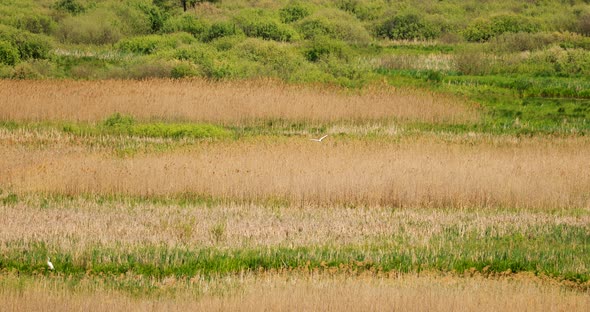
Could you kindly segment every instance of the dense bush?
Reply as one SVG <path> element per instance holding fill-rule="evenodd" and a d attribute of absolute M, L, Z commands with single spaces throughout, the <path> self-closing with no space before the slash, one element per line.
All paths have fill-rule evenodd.
<path fill-rule="evenodd" d="M 295 22 L 310 15 L 311 13 L 311 9 L 304 5 L 300 3 L 292 3 L 280 9 L 280 18 L 283 23 L 290 23 Z"/>
<path fill-rule="evenodd" d="M 323 9 L 307 17 L 296 23 L 298 32 L 306 39 L 312 39 L 318 37 L 323 37 L 327 36 L 336 39 L 342 40 L 349 43 L 358 44 L 368 44 L 371 40 L 371 36 L 358 19 L 343 11 L 334 9 Z"/>
<path fill-rule="evenodd" d="M 207 42 L 218 38 L 236 35 L 242 32 L 237 28 L 235 23 L 225 22 L 214 22 L 208 30 L 206 34 L 204 35 L 203 40 Z"/>
<path fill-rule="evenodd" d="M 379 17 L 384 7 L 378 3 L 367 3 L 366 1 L 356 0 L 339 0 L 335 2 L 339 9 L 346 11 L 352 14 L 361 20 L 373 20 Z"/>
<path fill-rule="evenodd" d="M 208 26 L 206 23 L 192 15 L 188 14 L 183 14 L 178 16 L 167 19 L 163 26 L 162 30 L 166 33 L 183 32 L 189 33 L 196 37 L 200 37 L 208 32 Z"/>
<path fill-rule="evenodd" d="M 421 17 L 415 14 L 404 14 L 400 15 L 397 15 L 387 19 L 378 26 L 376 32 L 379 37 L 387 38 L 397 40 L 413 40 L 417 39 L 421 40 L 428 39 L 434 39 L 440 35 L 440 29 L 427 22 Z"/>
<path fill-rule="evenodd" d="M 533 54 L 527 62 L 533 70 L 538 67 L 544 68 L 545 72 L 533 72 L 533 74 L 551 76 L 561 76 L 565 77 L 570 76 L 575 76 L 590 77 L 590 53 L 582 49 L 563 49 L 559 47 L 554 47 L 549 49 Z"/>
<path fill-rule="evenodd" d="M 513 52 L 532 51 L 541 49 L 560 40 L 559 36 L 555 34 L 543 33 L 534 33 L 519 32 L 517 33 L 505 33 L 497 36 L 489 40 L 489 46 L 491 51 L 500 52 Z"/>
<path fill-rule="evenodd" d="M 122 36 L 117 19 L 112 13 L 105 10 L 97 10 L 88 15 L 80 15 L 64 19 L 61 23 L 55 35 L 61 42 L 79 44 L 109 44 L 116 43 Z"/>
<path fill-rule="evenodd" d="M 235 51 L 240 58 L 248 60 L 258 64 L 263 65 L 258 69 L 263 71 L 261 74 L 265 76 L 279 77 L 285 79 L 289 77 L 291 73 L 297 70 L 306 61 L 303 57 L 287 46 L 281 43 L 270 41 L 266 41 L 255 38 L 250 38 L 235 46 Z"/>
<path fill-rule="evenodd" d="M 525 18 L 521 16 L 511 15 L 501 15 L 490 18 L 492 19 L 481 19 L 477 20 L 468 26 L 463 33 L 466 40 L 474 42 L 481 42 L 486 41 L 495 36 L 506 33 L 511 33 L 526 32 L 531 33 L 538 30 L 539 26 Z"/>
<path fill-rule="evenodd" d="M 190 77 L 195 77 L 200 75 L 199 69 L 193 64 L 189 62 L 180 62 L 180 63 L 174 66 L 171 71 L 171 77 L 176 79 Z"/>
<path fill-rule="evenodd" d="M 336 58 L 348 60 L 351 53 L 351 49 L 343 42 L 338 40 L 327 37 L 317 37 L 310 41 L 307 45 L 304 51 L 304 54 L 307 60 L 315 62 L 328 57 L 336 57 Z"/>
<path fill-rule="evenodd" d="M 287 42 L 297 39 L 297 34 L 294 29 L 280 22 L 262 10 L 244 10 L 241 14 L 236 17 L 236 22 L 243 31 L 246 36 L 251 37 L 258 37 L 266 40 L 283 41 Z"/>
<path fill-rule="evenodd" d="M 118 49 L 123 52 L 129 52 L 141 54 L 152 54 L 158 50 L 176 48 L 183 44 L 189 44 L 195 41 L 194 37 L 192 35 L 185 33 L 177 33 L 165 36 L 155 35 L 140 36 L 128 39 L 122 40 L 116 45 Z"/>
<path fill-rule="evenodd" d="M 15 26 L 21 29 L 28 31 L 32 33 L 40 34 L 44 34 L 48 35 L 52 33 L 56 26 L 56 23 L 48 16 L 37 14 L 32 13 L 30 14 L 21 16 L 15 21 Z"/>
<path fill-rule="evenodd" d="M 10 43 L 18 49 L 20 59 L 26 60 L 32 58 L 37 58 L 41 59 L 48 58 L 51 50 L 51 44 L 48 38 L 42 35 L 34 34 L 27 31 L 18 30 L 9 26 L 0 25 L 0 40 L 2 40 Z"/>
<path fill-rule="evenodd" d="M 6 41 L 0 40 L 0 64 L 10 65 L 14 65 L 20 61 L 20 57 L 18 49 L 11 44 L 10 42 Z"/>
<path fill-rule="evenodd" d="M 98 13 L 98 14 L 109 18 L 112 24 L 117 26 L 119 32 L 125 36 L 131 36 L 144 35 L 157 32 L 161 29 L 164 22 L 164 18 L 156 6 L 136 1 L 107 2 L 108 4 L 101 8 L 85 16 L 86 17 L 91 18 Z M 100 13 L 100 11 L 106 11 L 106 13 Z"/>
<path fill-rule="evenodd" d="M 86 7 L 78 0 L 58 0 L 54 5 L 54 9 L 65 11 L 70 13 L 74 15 L 82 13 L 86 11 Z"/>

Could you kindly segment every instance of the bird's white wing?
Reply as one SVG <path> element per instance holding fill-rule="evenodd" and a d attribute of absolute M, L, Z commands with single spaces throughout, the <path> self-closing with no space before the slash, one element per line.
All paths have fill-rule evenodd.
<path fill-rule="evenodd" d="M 325 135 L 323 136 L 318 140 L 321 141 L 329 135 Z"/>

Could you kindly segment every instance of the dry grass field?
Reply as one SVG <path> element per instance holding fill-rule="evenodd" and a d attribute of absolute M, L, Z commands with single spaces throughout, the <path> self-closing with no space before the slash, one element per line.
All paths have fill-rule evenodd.
<path fill-rule="evenodd" d="M 132 115 L 142 120 L 194 121 L 227 124 L 246 123 L 262 119 L 278 119 L 309 122 L 358 121 L 391 119 L 427 122 L 432 123 L 445 122 L 474 121 L 478 119 L 477 112 L 465 103 L 458 103 L 455 98 L 415 91 L 400 90 L 390 87 L 376 87 L 367 91 L 344 91 L 333 88 L 305 86 L 293 86 L 270 80 L 213 83 L 201 80 L 168 80 L 122 81 L 110 80 L 97 82 L 73 81 L 18 81 L 2 80 L 0 84 L 0 120 L 25 121 L 67 120 L 93 122 L 102 120 L 116 112 Z"/>
<path fill-rule="evenodd" d="M 478 311 L 484 309 L 488 311 L 587 311 L 590 307 L 590 298 L 587 294 L 570 291 L 527 275 L 519 275 L 509 278 L 489 279 L 476 276 L 468 278 L 429 274 L 392 277 L 351 276 L 322 274 L 301 274 L 296 272 L 287 275 L 276 274 L 249 275 L 206 281 L 197 278 L 188 283 L 168 279 L 164 287 L 174 290 L 173 295 L 168 294 L 159 298 L 133 297 L 109 289 L 87 280 L 71 288 L 60 277 L 47 277 L 32 281 L 20 281 L 12 275 L 0 281 L 0 299 L 4 311 L 39 311 L 43 310 L 78 311 L 82 310 L 103 311 L 184 311 L 188 310 L 209 311 L 261 311 L 307 311 L 320 309 L 326 311 Z M 19 284 L 17 289 L 9 286 Z"/>
<path fill-rule="evenodd" d="M 189 193 L 208 195 L 222 198 L 255 199 L 274 197 L 296 202 L 329 203 L 347 203 L 401 207 L 503 207 L 526 208 L 590 208 L 590 167 L 588 161 L 590 142 L 587 138 L 553 139 L 534 138 L 511 141 L 476 139 L 465 142 L 441 142 L 437 139 L 414 137 L 395 142 L 328 139 L 320 144 L 300 137 L 281 140 L 263 139 L 196 143 L 189 147 L 160 153 L 140 154 L 126 158 L 120 158 L 96 147 L 68 146 L 58 149 L 50 147 L 24 147 L 18 144 L 0 146 L 0 183 L 17 192 L 43 192 L 72 194 L 95 193 L 101 194 L 158 195 Z"/>
<path fill-rule="evenodd" d="M 478 121 L 480 112 L 458 99 L 411 90 L 376 87 L 354 91 L 316 86 L 293 86 L 270 81 L 225 82 L 152 80 L 144 81 L 0 81 L 0 306 L 2 311 L 39 310 L 261 310 L 528 311 L 586 311 L 590 306 L 590 138 L 569 134 L 520 136 L 494 132 L 442 131 L 402 128 L 405 122 L 451 126 Z M 151 136 L 107 128 L 105 120 L 117 112 L 132 116 L 140 126 L 161 125 L 210 123 L 225 135 L 198 137 Z M 275 121 L 298 126 L 271 130 Z M 330 135 L 322 142 L 309 141 L 320 133 Z M 56 270 L 49 270 L 45 261 L 50 256 Z M 237 129 L 257 128 L 236 136 Z"/>

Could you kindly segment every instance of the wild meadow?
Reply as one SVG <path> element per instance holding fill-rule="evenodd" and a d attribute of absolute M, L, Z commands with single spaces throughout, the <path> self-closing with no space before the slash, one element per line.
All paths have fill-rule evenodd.
<path fill-rule="evenodd" d="M 590 38 L 590 7 L 587 1 L 396 1 L 369 0 L 339 1 L 263 1 L 74 0 L 8 1 L 0 2 L 0 306 L 7 311 L 35 310 L 229 310 L 586 311 L 590 309 Z"/>

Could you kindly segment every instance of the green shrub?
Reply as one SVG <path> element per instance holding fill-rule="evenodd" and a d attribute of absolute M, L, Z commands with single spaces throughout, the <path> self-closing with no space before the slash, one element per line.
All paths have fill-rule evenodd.
<path fill-rule="evenodd" d="M 108 117 L 103 123 L 104 126 L 107 127 L 111 128 L 116 127 L 127 127 L 132 125 L 135 124 L 135 120 L 132 116 L 124 115 L 121 114 L 117 112 Z"/>
<path fill-rule="evenodd" d="M 188 77 L 195 77 L 200 75 L 198 68 L 189 62 L 181 62 L 172 68 L 171 75 L 171 77 L 176 79 Z"/>
<path fill-rule="evenodd" d="M 203 40 L 207 42 L 218 38 L 236 35 L 240 33 L 235 24 L 236 23 L 224 22 L 214 22 L 208 30 L 206 34 L 204 35 Z"/>
<path fill-rule="evenodd" d="M 236 17 L 236 21 L 246 36 L 251 37 L 258 37 L 267 40 L 282 41 L 287 42 L 295 40 L 297 37 L 295 30 L 270 16 L 264 10 L 244 10 Z"/>
<path fill-rule="evenodd" d="M 188 14 L 183 14 L 178 16 L 167 19 L 163 26 L 162 30 L 166 33 L 183 32 L 189 33 L 196 37 L 206 34 L 208 30 L 208 26 L 202 20 L 198 19 L 192 15 Z"/>
<path fill-rule="evenodd" d="M 41 34 L 45 34 L 50 35 L 56 26 L 55 22 L 48 16 L 37 14 L 28 14 L 18 18 L 15 24 L 18 28 L 28 31 L 32 33 Z"/>
<path fill-rule="evenodd" d="M 10 42 L 2 40 L 0 40 L 0 64 L 10 65 L 14 65 L 20 61 L 20 57 L 18 49 L 11 44 Z"/>
<path fill-rule="evenodd" d="M 122 40 L 117 44 L 117 48 L 121 51 L 142 54 L 152 54 L 158 50 L 176 48 L 183 44 L 189 44 L 195 41 L 194 37 L 192 35 L 185 33 L 178 33 L 164 36 L 160 35 L 151 35 L 134 37 L 129 39 Z"/>
<path fill-rule="evenodd" d="M 314 62 L 316 62 L 324 58 L 331 57 L 335 57 L 341 59 L 348 60 L 351 53 L 351 49 L 343 42 L 339 40 L 334 39 L 327 37 L 316 37 L 308 43 L 304 50 L 304 54 L 307 60 Z"/>
<path fill-rule="evenodd" d="M 497 52 L 517 52 L 538 50 L 550 45 L 560 40 L 559 37 L 551 34 L 543 33 L 538 33 L 534 34 L 525 32 L 519 32 L 517 33 L 505 33 L 497 36 L 489 40 L 490 45 L 490 50 Z"/>
<path fill-rule="evenodd" d="M 282 23 L 290 23 L 295 22 L 310 15 L 312 10 L 300 3 L 292 3 L 282 8 L 281 8 L 279 12 Z"/>
<path fill-rule="evenodd" d="M 78 44 L 109 44 L 116 43 L 122 36 L 119 25 L 120 21 L 114 13 L 105 9 L 94 10 L 88 14 L 77 16 L 69 17 L 62 20 L 55 34 L 56 37 L 62 42 Z"/>
<path fill-rule="evenodd" d="M 367 4 L 365 1 L 355 0 L 337 0 L 336 4 L 338 8 L 351 14 L 355 16 L 359 19 L 364 21 L 367 20 L 374 20 L 380 15 L 384 8 L 377 3 L 371 3 Z"/>
<path fill-rule="evenodd" d="M 586 14 L 582 14 L 579 18 L 578 25 L 578 31 L 582 34 L 586 36 L 590 36 L 590 13 L 584 13 Z"/>
<path fill-rule="evenodd" d="M 335 9 L 325 9 L 317 12 L 312 15 L 307 17 L 296 23 L 297 30 L 306 39 L 312 39 L 316 37 L 323 37 L 327 36 L 336 39 L 342 40 L 349 43 L 358 44 L 367 44 L 371 41 L 371 37 L 367 31 L 363 26 L 358 19 L 343 11 Z"/>
<path fill-rule="evenodd" d="M 23 62 L 14 66 L 14 68 L 11 73 L 11 78 L 16 79 L 37 79 L 41 78 L 41 76 L 30 63 L 24 62 Z"/>
<path fill-rule="evenodd" d="M 79 0 L 58 0 L 54 5 L 54 9 L 72 13 L 70 14 L 76 15 L 82 13 L 86 11 L 86 7 L 85 6 L 81 4 Z"/>
<path fill-rule="evenodd" d="M 18 49 L 20 58 L 24 60 L 32 58 L 37 58 L 41 59 L 48 58 L 51 50 L 51 44 L 48 38 L 42 35 L 35 34 L 22 30 L 18 30 L 12 27 L 4 25 L 0 25 L 0 40 L 2 40 L 10 43 Z"/>
<path fill-rule="evenodd" d="M 577 76 L 586 77 L 590 76 L 590 53 L 582 49 L 563 49 L 559 47 L 552 47 L 552 48 L 533 54 L 527 61 L 531 69 L 533 70 L 545 64 L 544 68 L 551 67 L 551 74 L 564 77 Z M 540 74 L 538 71 L 534 74 Z"/>
<path fill-rule="evenodd" d="M 107 118 L 102 124 L 102 131 L 113 134 L 121 134 L 146 137 L 156 137 L 179 138 L 184 137 L 197 138 L 220 137 L 227 137 L 230 133 L 225 129 L 218 126 L 206 124 L 160 123 L 139 123 L 131 116 L 115 113 Z"/>
<path fill-rule="evenodd" d="M 463 34 L 466 40 L 474 42 L 481 42 L 489 40 L 491 38 L 504 33 L 509 33 L 526 32 L 531 33 L 538 30 L 539 26 L 525 18 L 521 16 L 511 15 L 500 15 L 490 18 L 492 19 L 481 19 L 477 20 L 471 24 L 464 30 Z"/>
<path fill-rule="evenodd" d="M 396 40 L 415 40 L 434 39 L 440 35 L 440 29 L 438 29 L 433 25 L 423 20 L 423 18 L 415 14 L 405 14 L 401 15 L 397 15 L 385 20 L 377 28 L 377 35 L 380 37 Z"/>
<path fill-rule="evenodd" d="M 120 2 L 110 2 L 106 9 L 113 13 L 114 18 L 113 19 L 117 25 L 120 32 L 125 36 L 133 36 L 150 34 L 154 32 L 154 22 L 152 18 L 151 12 L 154 8 L 157 9 L 155 6 L 142 3 L 138 3 L 134 1 L 122 1 Z"/>
<path fill-rule="evenodd" d="M 257 69 L 259 75 L 275 77 L 286 79 L 305 62 L 304 58 L 289 47 L 281 43 L 254 38 L 249 38 L 235 47 L 236 54 L 242 59 L 248 60 L 260 65 Z"/>

